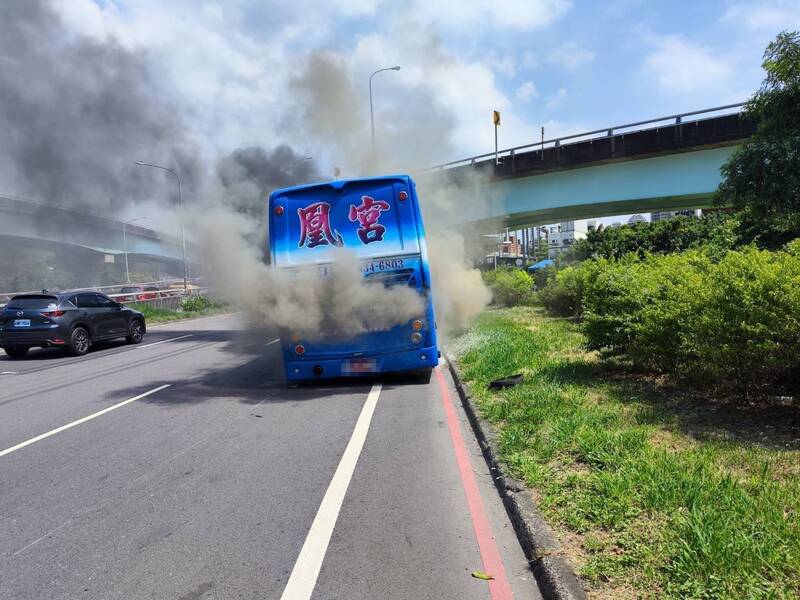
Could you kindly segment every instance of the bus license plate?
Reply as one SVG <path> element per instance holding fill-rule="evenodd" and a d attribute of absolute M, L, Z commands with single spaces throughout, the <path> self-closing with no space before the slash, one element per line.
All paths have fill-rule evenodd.
<path fill-rule="evenodd" d="M 29 319 L 16 319 L 18 320 L 14 320 L 13 325 L 15 327 L 30 327 L 31 325 L 31 320 Z"/>
<path fill-rule="evenodd" d="M 400 270 L 404 268 L 404 263 L 403 259 L 386 259 L 384 260 L 379 260 L 367 262 L 362 264 L 362 272 L 365 274 L 386 271 Z"/>
<path fill-rule="evenodd" d="M 344 361 L 342 368 L 343 374 L 366 373 L 373 373 L 377 371 L 377 365 L 375 359 L 356 359 Z"/>

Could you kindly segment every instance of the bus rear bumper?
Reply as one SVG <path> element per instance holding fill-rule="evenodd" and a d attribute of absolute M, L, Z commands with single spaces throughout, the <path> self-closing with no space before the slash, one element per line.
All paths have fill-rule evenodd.
<path fill-rule="evenodd" d="M 312 357 L 308 357 L 301 361 L 293 361 L 284 359 L 286 378 L 291 381 L 344 377 L 369 377 L 384 373 L 429 369 L 438 365 L 439 352 L 436 346 L 349 360 L 344 359 L 316 360 Z"/>

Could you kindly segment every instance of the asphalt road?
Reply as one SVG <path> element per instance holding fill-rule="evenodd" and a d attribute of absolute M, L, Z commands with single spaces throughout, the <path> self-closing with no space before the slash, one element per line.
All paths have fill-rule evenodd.
<path fill-rule="evenodd" d="M 107 344 L 84 357 L 69 358 L 56 351 L 34 351 L 24 360 L 0 359 L 0 598 L 163 599 L 237 598 L 332 599 L 498 599 L 511 597 L 505 580 L 516 598 L 539 598 L 538 591 L 452 386 L 443 369 L 427 382 L 407 377 L 360 383 L 337 383 L 290 388 L 282 380 L 279 347 L 267 337 L 246 333 L 235 314 L 152 328 L 141 345 Z M 489 583 L 470 576 L 477 569 L 496 577 Z"/>

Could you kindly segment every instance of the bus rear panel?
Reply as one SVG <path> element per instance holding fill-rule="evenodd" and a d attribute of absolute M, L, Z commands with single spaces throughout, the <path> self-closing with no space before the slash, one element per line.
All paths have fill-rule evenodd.
<path fill-rule="evenodd" d="M 369 376 L 388 372 L 430 369 L 437 365 L 439 356 L 424 229 L 414 182 L 409 176 L 399 175 L 364 179 L 336 181 L 277 190 L 271 194 L 269 201 L 270 252 L 273 268 L 289 270 L 316 269 L 318 278 L 336 277 L 336 255 L 341 248 L 358 259 L 364 279 L 388 286 L 406 286 L 418 291 L 424 302 L 423 311 L 406 322 L 381 331 L 364 322 L 358 334 L 350 335 L 297 334 L 297 324 L 282 324 L 281 340 L 286 376 L 290 381 L 321 378 Z"/>

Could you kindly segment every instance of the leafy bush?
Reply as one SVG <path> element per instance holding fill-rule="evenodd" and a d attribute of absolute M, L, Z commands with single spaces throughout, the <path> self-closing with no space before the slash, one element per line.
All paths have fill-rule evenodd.
<path fill-rule="evenodd" d="M 577 265 L 569 266 L 557 272 L 551 271 L 549 275 L 549 280 L 539 293 L 538 298 L 550 313 L 560 316 L 580 316 L 583 312 L 583 304 L 587 286 L 590 284 L 608 261 L 586 261 Z"/>
<path fill-rule="evenodd" d="M 800 240 L 780 252 L 763 251 L 752 247 L 727 253 L 719 262 L 714 262 L 707 253 L 696 251 L 663 256 L 651 255 L 639 260 L 632 255 L 618 261 L 592 261 L 562 271 L 541 295 L 549 311 L 583 310 L 583 329 L 588 339 L 588 346 L 607 355 L 626 357 L 635 364 L 701 381 L 734 382 L 752 388 L 775 382 L 800 382 Z"/>
<path fill-rule="evenodd" d="M 662 256 L 648 256 L 643 261 L 629 257 L 624 261 L 602 263 L 584 299 L 585 312 L 584 330 L 589 339 L 589 347 L 611 355 L 627 356 L 636 364 L 669 372 L 689 359 L 683 344 L 683 338 L 689 323 L 696 315 L 698 310 L 697 301 L 704 285 L 703 274 L 712 264 L 707 255 L 697 252 Z"/>
<path fill-rule="evenodd" d="M 192 312 L 201 311 L 210 308 L 214 305 L 212 301 L 205 296 L 192 296 L 181 299 L 181 308 L 183 311 Z"/>
<path fill-rule="evenodd" d="M 687 353 L 698 358 L 692 370 L 701 376 L 717 380 L 733 380 L 747 386 L 774 381 L 797 380 L 800 373 L 800 254 L 800 242 L 795 242 L 786 251 L 774 252 L 749 248 L 740 252 L 733 252 L 707 273 L 702 289 L 697 290 L 696 303 L 697 317 L 689 322 L 684 341 Z"/>
<path fill-rule="evenodd" d="M 533 293 L 533 278 L 522 269 L 502 268 L 485 272 L 483 276 L 485 282 L 492 292 L 494 303 L 501 306 L 512 306 L 530 303 Z"/>

